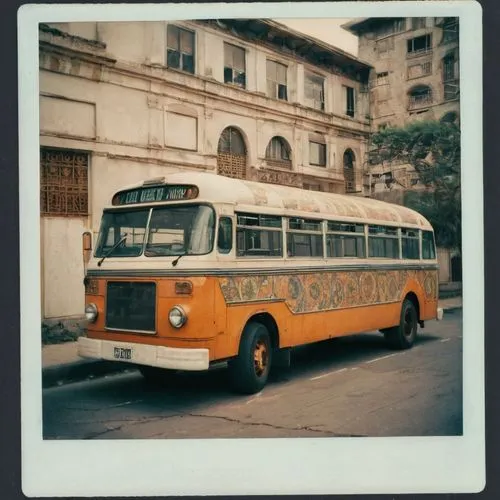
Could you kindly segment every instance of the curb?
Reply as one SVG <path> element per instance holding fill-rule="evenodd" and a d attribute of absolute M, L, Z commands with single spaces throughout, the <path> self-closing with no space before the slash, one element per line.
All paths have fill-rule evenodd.
<path fill-rule="evenodd" d="M 461 305 L 457 306 L 450 306 L 446 308 L 443 308 L 443 313 L 446 314 L 447 312 L 451 312 L 459 310 L 462 310 L 463 306 Z"/>
<path fill-rule="evenodd" d="M 104 360 L 81 360 L 70 363 L 42 368 L 42 388 L 48 388 L 67 384 L 85 380 L 128 371 L 134 371 L 136 367 L 128 364 Z"/>

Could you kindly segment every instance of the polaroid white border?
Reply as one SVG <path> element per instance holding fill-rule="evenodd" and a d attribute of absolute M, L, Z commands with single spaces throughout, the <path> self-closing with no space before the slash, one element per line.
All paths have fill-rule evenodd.
<path fill-rule="evenodd" d="M 481 491 L 485 485 L 484 366 L 484 309 L 482 153 L 482 11 L 478 2 L 462 1 L 301 3 L 277 4 L 156 4 L 122 5 L 90 4 L 68 5 L 24 5 L 18 11 L 19 84 L 20 198 L 22 444 L 22 489 L 26 496 L 109 496 L 204 495 L 406 493 L 457 493 Z M 288 18 L 332 18 L 418 16 L 460 16 L 460 30 L 463 226 L 463 345 L 464 359 L 463 382 L 463 436 L 450 437 L 254 439 L 53 441 L 42 439 L 41 355 L 40 350 L 39 149 L 38 22 L 139 21 L 163 19 L 242 18 Z"/>

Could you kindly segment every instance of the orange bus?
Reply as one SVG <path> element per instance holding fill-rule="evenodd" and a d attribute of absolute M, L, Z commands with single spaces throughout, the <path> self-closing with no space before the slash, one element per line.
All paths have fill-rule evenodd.
<path fill-rule="evenodd" d="M 438 270 L 433 230 L 426 218 L 407 208 L 366 198 L 318 192 L 235 179 L 204 173 L 180 173 L 149 180 L 115 193 L 110 206 L 104 209 L 99 235 L 85 275 L 87 335 L 79 339 L 79 356 L 134 363 L 146 378 L 170 374 L 178 370 L 206 370 L 216 363 L 227 362 L 233 387 L 244 393 L 256 393 L 265 386 L 273 360 L 288 363 L 291 347 L 366 331 L 381 330 L 391 347 L 404 350 L 413 346 L 419 325 L 423 328 L 425 320 L 441 319 L 443 313 L 438 307 Z"/>

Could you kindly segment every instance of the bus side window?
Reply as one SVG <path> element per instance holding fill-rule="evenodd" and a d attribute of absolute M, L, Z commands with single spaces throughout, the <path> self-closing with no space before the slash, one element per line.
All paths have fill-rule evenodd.
<path fill-rule="evenodd" d="M 221 253 L 226 254 L 230 252 L 232 248 L 232 222 L 231 218 L 227 217 L 221 217 L 219 220 L 218 239 L 217 243 L 218 251 Z"/>
<path fill-rule="evenodd" d="M 422 238 L 422 254 L 423 259 L 435 259 L 436 257 L 434 238 L 433 231 L 423 231 Z"/>

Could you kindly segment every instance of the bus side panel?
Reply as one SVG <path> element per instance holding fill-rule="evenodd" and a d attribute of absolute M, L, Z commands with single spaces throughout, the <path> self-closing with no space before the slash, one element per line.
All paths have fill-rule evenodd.
<path fill-rule="evenodd" d="M 267 313 L 272 316 L 277 325 L 280 337 L 280 348 L 289 344 L 282 344 L 288 337 L 287 319 L 291 314 L 287 306 L 282 302 L 264 302 L 260 304 L 251 304 L 253 303 L 229 305 L 227 307 L 226 335 L 218 337 L 217 348 L 218 359 L 236 356 L 238 353 L 241 335 L 246 324 L 251 318 L 257 314 Z"/>
<path fill-rule="evenodd" d="M 270 314 L 277 323 L 281 348 L 297 346 L 336 337 L 371 331 L 375 331 L 398 323 L 402 304 L 398 303 L 326 311 L 304 314 L 293 314 L 284 303 L 264 303 L 259 306 L 252 304 L 233 305 L 228 307 L 226 335 L 218 338 L 216 350 L 218 359 L 232 357 L 237 355 L 241 336 L 244 326 L 251 317 L 264 312 Z"/>

